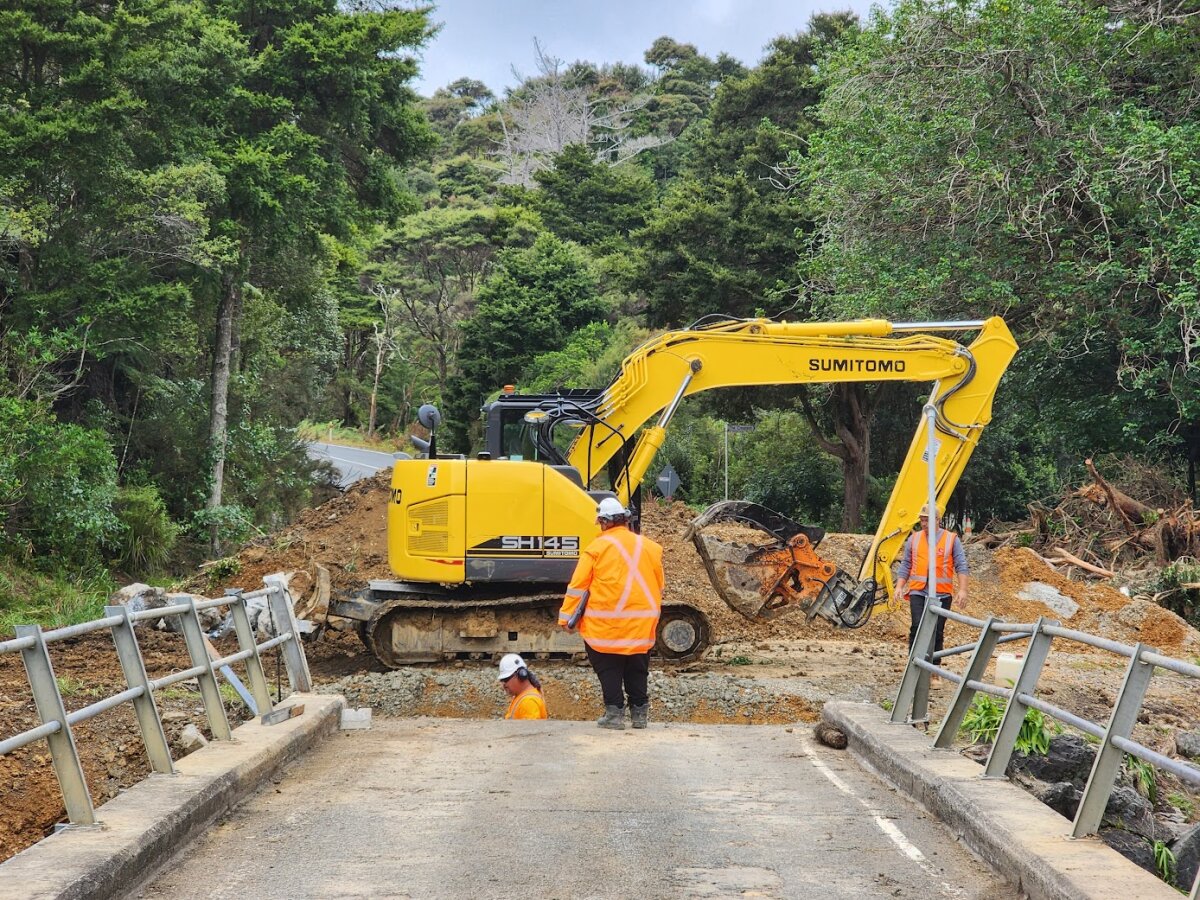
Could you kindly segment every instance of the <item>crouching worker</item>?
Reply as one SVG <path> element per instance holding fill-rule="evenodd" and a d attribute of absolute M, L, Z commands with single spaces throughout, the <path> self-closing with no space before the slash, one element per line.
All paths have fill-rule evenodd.
<path fill-rule="evenodd" d="M 602 532 L 582 551 L 559 613 L 559 626 L 571 631 L 577 628 L 585 643 L 588 658 L 600 682 L 606 713 L 596 722 L 601 728 L 623 730 L 627 697 L 633 728 L 647 727 L 649 706 L 648 688 L 649 654 L 655 642 L 664 582 L 661 545 L 629 529 L 630 513 L 614 498 L 604 498 L 597 507 L 597 522 Z"/>
<path fill-rule="evenodd" d="M 527 667 L 522 657 L 517 654 L 507 654 L 500 661 L 498 678 L 511 698 L 510 702 L 505 714 L 504 719 L 548 719 L 548 714 L 542 694 L 540 681 Z"/>

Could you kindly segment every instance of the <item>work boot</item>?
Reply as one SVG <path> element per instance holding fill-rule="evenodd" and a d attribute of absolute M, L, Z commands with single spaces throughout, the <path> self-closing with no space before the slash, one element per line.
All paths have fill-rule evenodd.
<path fill-rule="evenodd" d="M 630 705 L 630 711 L 633 729 L 643 729 L 647 727 L 648 722 L 649 702 L 642 705 Z"/>
<path fill-rule="evenodd" d="M 619 706 L 606 705 L 604 715 L 597 720 L 597 725 L 602 728 L 617 730 L 624 730 L 625 726 L 624 717 L 624 708 Z"/>

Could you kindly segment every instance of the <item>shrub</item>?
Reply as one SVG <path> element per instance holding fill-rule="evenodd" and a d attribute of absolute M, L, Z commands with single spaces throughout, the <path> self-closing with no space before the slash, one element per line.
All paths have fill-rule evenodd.
<path fill-rule="evenodd" d="M 1006 708 L 1006 703 L 986 694 L 977 694 L 963 720 L 960 730 L 966 732 L 974 742 L 990 743 L 995 740 Z M 1045 755 L 1049 749 L 1049 735 L 1043 714 L 1039 710 L 1028 709 L 1014 745 L 1015 749 L 1027 755 Z"/>
<path fill-rule="evenodd" d="M 121 528 L 112 508 L 116 493 L 116 462 L 103 433 L 58 421 L 46 405 L 0 396 L 0 549 L 10 555 L 39 559 L 39 563 L 88 567 L 101 561 L 105 551 Z"/>
<path fill-rule="evenodd" d="M 158 572 L 167 563 L 179 535 L 179 526 L 170 519 L 163 501 L 156 487 L 148 485 L 122 488 L 118 493 L 114 509 L 121 526 L 117 544 L 116 565 L 131 574 Z"/>

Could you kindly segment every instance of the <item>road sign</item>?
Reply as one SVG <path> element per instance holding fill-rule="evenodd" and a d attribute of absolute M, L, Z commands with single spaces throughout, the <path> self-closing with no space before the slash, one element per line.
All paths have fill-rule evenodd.
<path fill-rule="evenodd" d="M 726 427 L 730 433 L 742 433 L 754 431 L 755 426 L 751 424 L 737 425 L 730 424 Z"/>
<path fill-rule="evenodd" d="M 681 482 L 676 472 L 670 464 L 667 464 L 657 477 L 656 484 L 661 494 L 668 499 L 671 499 L 680 486 Z"/>

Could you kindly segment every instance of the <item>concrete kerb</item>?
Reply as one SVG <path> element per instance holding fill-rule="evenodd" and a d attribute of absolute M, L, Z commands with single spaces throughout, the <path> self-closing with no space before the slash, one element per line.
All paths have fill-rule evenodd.
<path fill-rule="evenodd" d="M 865 766 L 922 805 L 960 837 L 963 842 L 1033 900 L 1095 900 L 1101 898 L 1152 900 L 1178 900 L 1180 894 L 1094 837 L 1078 840 L 1070 839 L 1070 822 L 1012 783 L 1001 780 L 983 780 L 981 765 L 950 750 L 933 750 L 931 736 L 910 726 L 888 723 L 886 713 L 875 705 L 839 701 L 825 704 L 821 717 L 847 734 L 849 748 Z"/>
<path fill-rule="evenodd" d="M 336 730 L 345 700 L 339 695 L 292 694 L 282 706 L 304 704 L 304 713 L 275 726 L 264 726 L 256 719 L 233 730 L 233 742 L 215 742 L 176 762 L 174 775 L 152 775 L 97 809 L 98 826 L 70 828 L 47 838 L 0 865 L 0 900 L 23 898 L 107 898 L 125 894 L 144 881 L 209 824 L 260 787 L 275 772 Z"/>

